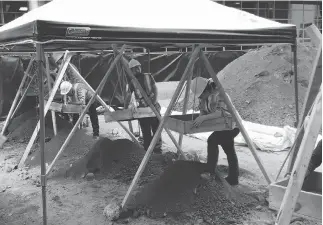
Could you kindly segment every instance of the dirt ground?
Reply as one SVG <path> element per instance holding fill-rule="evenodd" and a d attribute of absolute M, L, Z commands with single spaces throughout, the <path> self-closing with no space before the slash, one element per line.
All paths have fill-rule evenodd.
<path fill-rule="evenodd" d="M 229 203 L 223 198 L 218 199 L 219 203 L 205 213 L 200 207 L 194 208 L 195 203 L 207 206 L 217 203 L 211 200 L 207 203 L 203 198 L 208 197 L 204 193 L 220 193 L 220 187 L 215 185 L 189 186 L 185 179 L 191 178 L 196 181 L 198 177 L 188 164 L 180 167 L 180 176 L 185 185 L 179 188 L 191 188 L 190 195 L 197 199 L 191 207 L 177 211 L 168 205 L 173 214 L 158 205 L 158 212 L 165 212 L 160 216 L 156 216 L 152 213 L 154 208 L 132 211 L 132 214 L 115 222 L 108 221 L 103 214 L 104 208 L 110 203 L 122 200 L 145 152 L 131 143 L 131 141 L 124 140 L 127 136 L 116 123 L 104 124 L 104 119 L 100 115 L 101 133 L 103 134 L 100 140 L 94 141 L 91 136 L 91 128 L 79 130 L 72 139 L 66 150 L 59 159 L 47 182 L 47 208 L 48 224 L 90 225 L 103 224 L 154 224 L 158 225 L 175 224 L 273 224 L 277 212 L 269 210 L 267 200 L 268 194 L 266 182 L 259 169 L 249 149 L 244 147 L 236 147 L 240 165 L 240 185 L 234 188 L 235 192 L 242 194 L 249 199 L 251 203 L 242 209 L 236 208 L 225 208 Z M 0 153 L 0 225 L 42 224 L 42 202 L 40 180 L 39 152 L 36 147 L 26 162 L 26 167 L 22 169 L 13 168 L 19 161 L 27 144 L 26 142 L 13 139 L 5 144 Z M 146 193 L 159 203 L 166 202 L 162 197 L 165 192 L 159 188 L 152 189 L 148 187 L 161 184 L 160 178 L 167 175 L 170 168 L 181 161 L 173 163 L 175 148 L 167 135 L 163 132 L 163 155 L 153 155 L 139 183 L 139 188 L 136 192 L 138 196 Z M 258 152 L 270 176 L 273 180 L 286 155 L 286 152 L 272 153 Z M 69 125 L 59 130 L 59 135 L 47 140 L 46 147 L 46 162 L 50 163 L 58 150 L 58 145 L 64 141 L 67 136 Z M 188 152 L 194 151 L 198 152 L 206 151 L 206 142 L 184 136 L 183 151 Z M 220 150 L 219 165 L 220 172 L 224 177 L 227 172 L 227 162 L 224 153 Z M 312 221 L 295 219 L 294 224 L 316 224 Z M 236 209 L 235 213 L 227 214 L 229 209 Z M 85 176 L 89 172 L 93 172 L 93 177 L 89 175 Z M 156 192 L 148 194 L 150 190 L 156 190 Z M 135 131 L 137 122 L 133 122 Z"/>

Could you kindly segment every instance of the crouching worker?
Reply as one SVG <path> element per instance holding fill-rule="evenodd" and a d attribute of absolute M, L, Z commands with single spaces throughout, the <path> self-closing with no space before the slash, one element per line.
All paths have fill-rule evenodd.
<path fill-rule="evenodd" d="M 231 185 L 238 185 L 239 170 L 238 161 L 234 145 L 234 138 L 239 134 L 240 130 L 237 128 L 235 122 L 231 130 L 215 131 L 208 137 L 207 144 L 207 158 L 206 171 L 201 175 L 204 177 L 209 177 L 214 174 L 218 162 L 219 152 L 219 144 L 222 147 L 227 157 L 229 168 L 228 176 L 224 179 Z M 205 121 L 211 119 L 220 117 L 224 115 L 230 115 L 224 102 L 224 99 L 220 95 L 219 91 L 217 90 L 216 85 L 212 79 L 207 79 L 200 77 L 198 77 L 192 80 L 191 90 L 199 100 L 199 105 L 200 115 L 194 120 L 193 125 L 194 127 L 198 127 Z"/>
<path fill-rule="evenodd" d="M 60 89 L 61 95 L 65 96 L 65 95 L 69 97 L 74 104 L 78 104 L 82 105 L 84 109 L 92 97 L 93 95 L 90 91 L 86 89 L 85 85 L 82 83 L 77 83 L 73 84 L 67 81 L 63 81 L 60 86 Z M 98 140 L 99 134 L 99 124 L 98 117 L 96 109 L 96 105 L 95 100 L 91 105 L 88 112 L 92 126 L 93 132 L 93 137 Z M 79 118 L 79 114 L 73 114 L 73 124 L 75 125 L 77 121 Z"/>
<path fill-rule="evenodd" d="M 136 60 L 132 59 L 129 63 L 129 67 L 146 93 L 154 105 L 156 109 L 160 112 L 161 107 L 157 101 L 158 90 L 157 89 L 156 83 L 153 77 L 149 74 L 142 74 L 141 63 Z M 157 130 L 159 125 L 159 121 L 157 117 L 148 117 L 139 119 L 139 123 L 142 131 L 144 142 L 144 149 L 147 151 L 150 144 Z M 129 82 L 129 88 L 130 92 L 135 94 L 135 98 L 138 103 L 138 107 L 149 107 L 145 100 L 141 94 L 140 90 L 137 88 L 133 82 Z M 160 136 L 153 151 L 156 153 L 161 153 L 162 141 Z M 136 106 L 133 104 L 131 104 L 130 107 L 134 112 L 136 110 Z M 126 104 L 126 108 L 128 108 L 130 100 Z"/>

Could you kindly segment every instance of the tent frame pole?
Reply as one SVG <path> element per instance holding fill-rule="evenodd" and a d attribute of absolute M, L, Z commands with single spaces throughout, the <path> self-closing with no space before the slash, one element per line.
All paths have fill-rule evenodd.
<path fill-rule="evenodd" d="M 129 200 L 129 198 L 137 185 L 138 181 L 146 166 L 154 148 L 169 116 L 170 115 L 174 105 L 181 90 L 190 73 L 193 66 L 196 58 L 197 58 L 200 51 L 200 47 L 196 46 L 193 52 L 185 70 L 181 79 L 175 91 L 164 116 L 163 118 L 162 116 L 160 123 L 156 132 L 143 159 L 127 192 L 122 202 L 122 208 L 125 208 Z M 159 117 L 160 119 L 160 114 L 156 113 Z M 125 59 L 124 58 L 123 63 L 125 63 Z M 156 111 L 156 109 L 153 110 Z"/>
<path fill-rule="evenodd" d="M 209 61 L 203 52 L 201 50 L 200 57 L 204 63 L 207 70 L 210 75 L 218 88 L 220 93 L 224 99 L 225 102 L 233 117 L 237 123 L 240 130 L 249 147 L 249 148 L 255 159 L 267 182 L 269 185 L 271 182 L 271 180 L 264 167 L 263 164 L 256 151 L 256 148 L 253 143 L 242 123 L 242 119 L 238 112 L 235 108 L 228 95 L 226 94 L 224 89 L 217 77 L 217 75 L 214 71 Z"/>
<path fill-rule="evenodd" d="M 44 98 L 44 92 L 43 77 L 44 53 L 43 48 L 41 44 L 36 44 L 36 49 L 37 55 L 36 53 L 37 67 L 37 74 L 39 77 L 39 103 L 40 125 L 40 142 L 41 164 L 41 179 L 42 195 L 43 217 L 43 225 L 47 225 L 47 213 L 46 192 L 46 176 L 45 172 L 46 168 L 45 161 L 45 125 Z"/>
<path fill-rule="evenodd" d="M 50 173 L 55 163 L 63 152 L 71 139 L 75 133 L 79 125 L 83 119 L 86 113 L 89 109 L 91 105 L 94 101 L 97 95 L 102 91 L 104 86 L 105 86 L 107 80 L 113 71 L 114 68 L 122 56 L 124 50 L 126 46 L 124 44 L 121 49 L 120 53 L 114 60 L 106 73 L 104 77 L 101 81 L 95 92 L 80 115 L 76 123 L 62 145 L 60 149 L 51 163 L 47 169 L 46 174 L 47 175 Z"/>
<path fill-rule="evenodd" d="M 32 57 L 28 65 L 26 72 L 25 72 L 17 92 L 12 104 L 9 112 L 7 116 L 3 127 L 1 133 L 1 135 L 4 135 L 6 131 L 6 130 L 10 123 L 20 105 L 21 100 L 20 100 L 18 104 L 17 104 L 20 94 L 21 96 L 22 89 L 25 83 L 32 65 L 33 57 Z M 25 99 L 24 98 L 25 93 L 26 95 L 26 90 L 22 95 L 21 99 Z M 30 82 L 31 84 L 31 81 Z M 29 88 L 29 85 L 28 86 Z"/>
<path fill-rule="evenodd" d="M 62 80 L 66 70 L 69 64 L 72 55 L 67 51 L 66 50 L 64 57 L 64 61 L 62 65 L 58 74 L 59 74 L 54 84 L 53 88 L 50 93 L 50 95 L 46 105 L 45 104 L 44 113 L 44 117 L 45 117 L 53 100 L 56 93 Z M 18 169 L 19 168 L 23 167 L 24 164 L 36 139 L 37 135 L 39 131 L 40 126 L 40 122 L 39 120 L 30 139 L 30 140 L 20 161 L 18 165 Z"/>
<path fill-rule="evenodd" d="M 297 127 L 299 123 L 299 110 L 298 93 L 298 69 L 297 64 L 298 66 L 297 59 L 297 40 L 295 40 L 295 42 L 291 47 L 291 49 L 293 54 L 294 72 L 294 80 L 293 78 L 294 83 L 295 101 L 296 119 L 295 127 Z"/>

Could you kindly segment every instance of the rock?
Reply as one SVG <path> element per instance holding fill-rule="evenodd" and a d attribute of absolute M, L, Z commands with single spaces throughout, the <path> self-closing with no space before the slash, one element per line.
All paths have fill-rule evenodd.
<path fill-rule="evenodd" d="M 115 202 L 112 202 L 106 206 L 103 213 L 106 218 L 110 221 L 114 221 L 118 219 L 120 214 L 121 209 L 121 205 Z"/>
<path fill-rule="evenodd" d="M 89 181 L 93 180 L 95 177 L 93 173 L 89 173 L 86 175 L 86 179 Z"/>
<path fill-rule="evenodd" d="M 255 77 L 259 77 L 268 76 L 271 74 L 269 72 L 265 70 L 266 71 L 263 71 L 255 75 Z"/>
<path fill-rule="evenodd" d="M 5 170 L 8 174 L 9 173 L 13 170 L 13 166 L 11 165 L 6 165 Z"/>
<path fill-rule="evenodd" d="M 249 100 L 244 101 L 248 104 L 250 104 L 252 102 Z"/>
<path fill-rule="evenodd" d="M 263 207 L 259 205 L 255 208 L 258 210 L 261 210 L 262 208 Z"/>
<path fill-rule="evenodd" d="M 23 179 L 26 180 L 30 179 L 30 176 L 27 176 Z"/>
<path fill-rule="evenodd" d="M 166 217 L 167 215 L 166 211 L 163 215 L 163 217 Z"/>
<path fill-rule="evenodd" d="M 133 218 L 138 218 L 140 216 L 140 212 L 136 210 L 133 212 Z"/>
<path fill-rule="evenodd" d="M 293 105 L 288 105 L 288 106 L 291 110 L 293 107 Z"/>
<path fill-rule="evenodd" d="M 81 176 L 81 178 L 85 178 L 86 174 L 84 173 L 82 173 Z"/>
<path fill-rule="evenodd" d="M 195 225 L 199 225 L 203 223 L 203 219 L 198 219 L 195 224 Z"/>
<path fill-rule="evenodd" d="M 226 224 L 236 224 L 236 220 L 228 218 L 226 220 Z"/>

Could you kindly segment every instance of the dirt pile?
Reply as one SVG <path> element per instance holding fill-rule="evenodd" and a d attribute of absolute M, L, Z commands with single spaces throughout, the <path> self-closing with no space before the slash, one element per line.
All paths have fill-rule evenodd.
<path fill-rule="evenodd" d="M 239 112 L 244 120 L 267 125 L 280 126 L 288 125 L 293 126 L 296 117 L 295 108 L 294 85 L 292 84 L 293 76 L 293 59 L 290 45 L 282 44 L 278 44 L 270 46 L 265 46 L 257 50 L 252 50 L 230 63 L 221 71 L 218 74 L 219 79 L 232 100 L 236 108 Z M 310 44 L 306 44 L 298 43 L 298 66 L 299 108 L 301 111 L 313 63 L 317 49 Z M 180 112 L 183 103 L 178 103 L 175 109 Z M 189 109 L 192 109 L 194 96 L 189 103 Z M 198 107 L 198 100 L 194 105 Z"/>
<path fill-rule="evenodd" d="M 87 167 L 85 173 L 94 173 L 96 178 L 105 177 L 116 179 L 122 182 L 127 183 L 131 182 L 144 156 L 145 152 L 144 150 L 128 139 L 123 139 L 111 140 L 108 138 L 102 138 L 95 143 L 92 148 L 83 159 L 70 169 L 70 172 L 74 173 L 81 168 Z M 141 184 L 146 182 L 162 173 L 163 168 L 168 162 L 163 155 L 154 154 L 148 163 L 141 179 Z"/>
<path fill-rule="evenodd" d="M 162 175 L 151 184 L 143 188 L 137 195 L 135 199 L 137 205 L 142 210 L 150 211 L 150 215 L 158 217 L 160 216 L 171 215 L 185 219 L 194 220 L 201 219 L 208 223 L 217 225 L 233 223 L 237 224 L 237 222 L 243 218 L 249 207 L 256 200 L 239 192 L 238 199 L 229 200 L 226 196 L 224 188 L 220 182 L 214 179 L 208 180 L 204 180 L 200 175 L 204 169 L 204 165 L 198 162 L 181 161 L 177 161 L 166 169 Z"/>
<path fill-rule="evenodd" d="M 78 129 L 75 133 L 66 147 L 64 151 L 55 165 L 57 171 L 62 171 L 66 172 L 71 166 L 80 164 L 78 162 L 83 159 L 83 158 L 90 150 L 95 143 L 95 141 L 91 135 L 87 134 L 85 129 Z M 66 123 L 65 127 L 58 130 L 57 135 L 52 138 L 49 142 L 45 143 L 45 162 L 49 164 L 52 162 L 68 135 L 72 128 L 72 124 Z M 32 154 L 30 155 L 26 161 L 26 164 L 32 167 L 40 165 L 40 153 L 39 148 L 36 144 Z M 84 168 L 78 167 L 80 173 L 84 172 Z"/>

